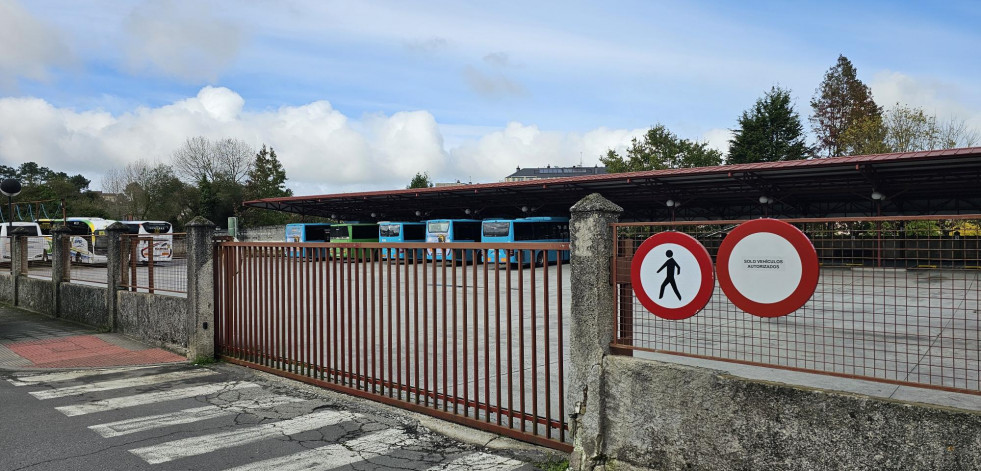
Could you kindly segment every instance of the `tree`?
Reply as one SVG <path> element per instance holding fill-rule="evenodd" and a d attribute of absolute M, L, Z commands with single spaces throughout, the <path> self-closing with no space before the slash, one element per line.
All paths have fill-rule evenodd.
<path fill-rule="evenodd" d="M 408 189 L 425 188 L 429 188 L 434 186 L 433 182 L 430 179 L 428 172 L 424 172 L 420 173 L 418 171 L 406 188 Z"/>
<path fill-rule="evenodd" d="M 164 220 L 182 224 L 190 215 L 189 207 L 192 203 L 188 195 L 193 194 L 195 190 L 182 182 L 175 174 L 172 167 L 162 164 L 154 164 L 144 160 L 139 160 L 126 165 L 123 169 L 109 172 L 104 176 L 104 188 L 108 191 L 117 194 L 110 211 L 113 218 L 120 219 L 130 218 L 138 220 Z"/>
<path fill-rule="evenodd" d="M 860 133 L 853 131 L 850 142 L 842 143 L 842 134 L 856 123 L 865 121 L 866 131 L 874 127 L 876 117 L 881 118 L 882 110 L 873 100 L 870 88 L 857 78 L 857 71 L 846 57 L 840 55 L 835 66 L 829 69 L 811 101 L 813 115 L 809 118 L 818 141 L 816 149 L 828 156 L 836 156 L 846 154 L 858 147 L 869 147 L 873 145 L 862 139 L 875 139 L 876 133 Z"/>
<path fill-rule="evenodd" d="M 888 134 L 888 129 L 881 115 L 871 115 L 857 119 L 839 135 L 840 151 L 845 155 L 864 155 L 888 153 L 893 151 L 886 141 Z"/>
<path fill-rule="evenodd" d="M 255 200 L 265 198 L 288 197 L 293 195 L 292 190 L 286 187 L 286 173 L 278 159 L 274 150 L 263 145 L 260 151 L 256 154 L 252 168 L 249 173 L 244 189 L 244 200 Z M 287 213 L 273 211 L 255 208 L 246 208 L 243 212 L 244 224 L 251 226 L 274 225 L 283 224 L 290 218 Z"/>
<path fill-rule="evenodd" d="M 730 140 L 728 164 L 759 162 L 768 162 L 805 159 L 810 150 L 805 143 L 804 129 L 799 116 L 793 108 L 789 91 L 773 86 L 762 98 L 758 99 L 752 108 L 743 112 L 738 121 L 739 127 L 733 131 L 734 137 Z"/>
<path fill-rule="evenodd" d="M 600 160 L 607 168 L 607 172 L 614 173 L 649 170 L 657 170 L 673 168 L 687 168 L 719 165 L 722 161 L 722 154 L 717 150 L 709 148 L 706 143 L 692 141 L 685 139 L 680 139 L 662 124 L 657 124 L 650 129 L 641 140 L 634 138 L 626 152 L 626 158 L 620 155 L 613 149 L 609 149 L 606 156 L 601 156 Z"/>
<path fill-rule="evenodd" d="M 187 139 L 183 145 L 172 154 L 173 165 L 177 174 L 189 182 L 199 181 L 202 176 L 211 181 L 226 180 L 238 183 L 244 183 L 253 164 L 253 158 L 256 153 L 255 149 L 243 141 L 229 138 L 214 141 L 200 136 Z"/>

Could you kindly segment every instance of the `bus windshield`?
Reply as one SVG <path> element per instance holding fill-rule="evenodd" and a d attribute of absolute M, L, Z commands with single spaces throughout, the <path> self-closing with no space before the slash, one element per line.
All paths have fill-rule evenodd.
<path fill-rule="evenodd" d="M 431 233 L 444 233 L 444 234 L 449 232 L 450 222 L 448 221 L 439 221 L 437 222 L 429 222 L 427 230 Z"/>
<path fill-rule="evenodd" d="M 384 237 L 399 237 L 401 230 L 401 226 L 397 224 L 384 224 L 379 226 L 379 236 Z"/>
<path fill-rule="evenodd" d="M 483 237 L 507 237 L 510 233 L 510 222 L 497 221 L 495 222 L 484 222 L 482 226 L 482 233 Z"/>

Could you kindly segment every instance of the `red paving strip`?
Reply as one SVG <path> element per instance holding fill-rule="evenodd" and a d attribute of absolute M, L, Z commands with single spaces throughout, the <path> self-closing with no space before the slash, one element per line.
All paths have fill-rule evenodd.
<path fill-rule="evenodd" d="M 187 361 L 184 357 L 156 348 L 134 351 L 111 344 L 92 335 L 85 335 L 14 343 L 5 346 L 18 355 L 32 362 L 36 367 L 49 368 L 118 366 L 179 362 Z"/>

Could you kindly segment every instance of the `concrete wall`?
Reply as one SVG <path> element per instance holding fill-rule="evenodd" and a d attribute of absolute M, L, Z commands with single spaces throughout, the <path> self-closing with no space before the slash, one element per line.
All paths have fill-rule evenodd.
<path fill-rule="evenodd" d="M 22 276 L 18 281 L 18 305 L 24 308 L 47 315 L 55 315 L 57 310 L 54 304 L 53 287 L 53 281 L 24 277 Z"/>
<path fill-rule="evenodd" d="M 60 311 L 57 315 L 61 317 L 98 328 L 107 328 L 110 324 L 110 314 L 106 304 L 107 288 L 69 283 L 60 283 Z"/>
<path fill-rule="evenodd" d="M 240 229 L 238 240 L 245 242 L 285 242 L 285 225 L 279 225 L 277 226 L 264 226 Z"/>
<path fill-rule="evenodd" d="M 120 291 L 117 293 L 119 311 L 117 317 L 116 327 L 118 331 L 137 338 L 147 343 L 186 353 L 188 337 L 186 328 L 187 302 L 186 298 Z"/>
<path fill-rule="evenodd" d="M 13 296 L 13 278 L 8 272 L 6 273 L 0 274 L 0 299 L 4 302 L 12 304 L 14 303 Z"/>
<path fill-rule="evenodd" d="M 847 469 L 981 469 L 981 415 L 964 411 L 749 380 L 702 368 L 682 366 L 620 356 L 608 356 L 603 360 L 604 380 L 601 392 L 604 402 L 602 461 L 662 470 L 713 469 L 779 469 L 784 470 Z"/>

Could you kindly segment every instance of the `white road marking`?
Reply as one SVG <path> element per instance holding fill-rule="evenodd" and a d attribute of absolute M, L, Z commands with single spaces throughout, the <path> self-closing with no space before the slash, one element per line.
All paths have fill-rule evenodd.
<path fill-rule="evenodd" d="M 317 412 L 278 422 L 231 430 L 203 436 L 191 437 L 151 446 L 134 449 L 129 451 L 140 457 L 150 464 L 156 464 L 207 453 L 214 451 L 253 443 L 269 438 L 285 436 L 329 426 L 354 419 L 360 415 L 341 411 L 322 410 Z"/>
<path fill-rule="evenodd" d="M 113 437 L 181 424 L 186 424 L 239 413 L 270 408 L 289 403 L 301 402 L 305 399 L 286 396 L 266 396 L 253 399 L 241 400 L 222 405 L 211 405 L 187 409 L 170 413 L 129 419 L 108 423 L 89 426 L 90 429 L 107 438 Z"/>
<path fill-rule="evenodd" d="M 509 470 L 521 467 L 524 463 L 509 458 L 481 452 L 476 452 L 456 459 L 448 463 L 441 464 L 430 468 L 426 471 L 455 471 L 496 470 Z"/>
<path fill-rule="evenodd" d="M 262 471 L 274 469 L 278 471 L 329 470 L 375 457 L 391 450 L 414 443 L 416 440 L 409 437 L 400 429 L 391 429 L 372 433 L 345 442 L 341 444 L 333 444 L 281 457 L 260 461 L 230 469 L 226 471 Z"/>
<path fill-rule="evenodd" d="M 29 392 L 30 394 L 42 400 L 77 395 L 93 392 L 105 391 L 124 388 L 157 384 L 217 374 L 213 371 L 205 369 L 190 370 L 129 378 L 99 382 L 49 390 Z"/>
<path fill-rule="evenodd" d="M 95 376 L 120 372 L 151 368 L 152 367 L 138 367 L 134 368 L 125 368 L 105 369 L 74 371 L 36 374 L 20 375 L 15 379 L 7 379 L 10 383 L 16 386 L 22 386 L 64 381 L 72 380 L 91 376 Z"/>
<path fill-rule="evenodd" d="M 208 384 L 169 390 L 158 391 L 89 402 L 84 404 L 56 407 L 55 409 L 63 413 L 67 416 L 75 416 L 161 402 L 207 395 L 228 391 L 260 387 L 256 384 L 247 382 L 235 383 L 227 383 Z"/>

